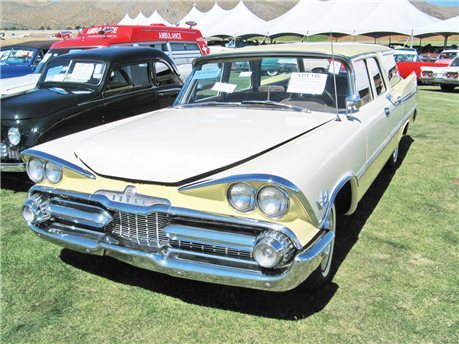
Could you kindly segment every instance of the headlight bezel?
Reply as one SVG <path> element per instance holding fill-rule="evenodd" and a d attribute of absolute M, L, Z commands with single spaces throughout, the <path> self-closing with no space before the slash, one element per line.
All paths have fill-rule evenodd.
<path fill-rule="evenodd" d="M 10 127 L 7 132 L 8 142 L 11 147 L 17 147 L 21 141 L 21 134 L 18 128 L 16 127 Z M 12 134 L 15 134 L 17 138 L 17 142 L 12 142 L 14 141 L 10 138 L 14 135 Z"/>

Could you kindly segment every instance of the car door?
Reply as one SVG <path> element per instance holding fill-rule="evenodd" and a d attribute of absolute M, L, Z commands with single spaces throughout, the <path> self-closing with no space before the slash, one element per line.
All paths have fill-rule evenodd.
<path fill-rule="evenodd" d="M 104 93 L 105 110 L 103 122 L 106 123 L 143 113 L 155 110 L 160 108 L 160 104 L 156 90 L 151 77 L 151 65 L 149 61 L 140 61 L 142 62 L 128 63 L 113 67 L 109 73 L 104 89 Z"/>
<path fill-rule="evenodd" d="M 167 107 L 172 105 L 180 91 L 182 82 L 179 77 L 174 71 L 172 67 L 166 62 L 161 60 L 158 60 L 153 63 L 153 68 L 154 72 L 153 76 L 157 94 L 159 104 L 161 108 Z"/>

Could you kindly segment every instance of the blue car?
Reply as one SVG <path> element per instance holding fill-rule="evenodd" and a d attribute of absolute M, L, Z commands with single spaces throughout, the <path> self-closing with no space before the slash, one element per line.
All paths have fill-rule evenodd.
<path fill-rule="evenodd" d="M 1 48 L 0 63 L 0 79 L 22 76 L 28 74 L 33 73 L 35 69 L 43 58 L 47 51 L 54 41 L 36 41 L 32 42 L 27 42 L 20 45 L 16 45 L 6 46 Z"/>

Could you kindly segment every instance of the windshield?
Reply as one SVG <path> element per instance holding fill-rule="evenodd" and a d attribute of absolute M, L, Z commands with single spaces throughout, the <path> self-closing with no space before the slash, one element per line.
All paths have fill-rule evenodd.
<path fill-rule="evenodd" d="M 416 61 L 416 56 L 418 55 L 412 54 L 394 54 L 395 60 L 397 62 L 411 62 Z"/>
<path fill-rule="evenodd" d="M 450 66 L 456 67 L 459 67 L 459 58 L 455 58 L 451 61 Z"/>
<path fill-rule="evenodd" d="M 105 63 L 98 61 L 82 61 L 64 60 L 62 61 L 50 61 L 46 68 L 42 77 L 42 82 L 63 83 L 72 83 L 85 84 L 95 86 L 99 85 L 103 77 L 106 67 Z"/>
<path fill-rule="evenodd" d="M 342 62 L 336 59 L 333 64 L 330 58 L 283 56 L 272 56 L 268 57 L 238 58 L 231 59 L 207 61 L 195 66 L 185 88 L 176 102 L 174 106 L 216 106 L 220 105 L 235 106 L 262 106 L 294 110 L 303 109 L 329 111 L 335 110 L 337 99 L 339 108 L 345 108 L 345 99 L 350 93 L 350 80 L 348 70 Z M 336 79 L 337 98 L 335 94 L 334 79 Z"/>
<path fill-rule="evenodd" d="M 34 49 L 21 48 L 15 49 L 17 48 L 13 48 L 9 49 L 3 50 L 1 52 L 0 62 L 4 63 L 13 64 L 31 64 L 36 50 Z"/>
<path fill-rule="evenodd" d="M 458 53 L 456 52 L 443 52 L 439 55 L 438 59 L 452 59 L 457 56 Z"/>
<path fill-rule="evenodd" d="M 43 71 L 44 67 L 50 58 L 62 55 L 68 53 L 74 53 L 82 51 L 88 49 L 86 48 L 81 48 L 71 49 L 67 48 L 69 49 L 52 49 L 47 52 L 35 70 L 34 73 L 40 73 Z"/>

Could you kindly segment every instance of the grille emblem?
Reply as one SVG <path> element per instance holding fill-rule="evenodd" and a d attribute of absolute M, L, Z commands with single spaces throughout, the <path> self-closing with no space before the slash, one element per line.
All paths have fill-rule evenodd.
<path fill-rule="evenodd" d="M 119 203 L 141 206 L 147 207 L 157 205 L 167 205 L 171 204 L 166 200 L 161 198 L 139 194 L 137 194 L 135 186 L 127 186 L 123 192 L 119 192 L 106 190 L 100 190 L 94 193 L 94 195 L 100 195 L 104 196 L 112 202 Z"/>

